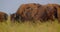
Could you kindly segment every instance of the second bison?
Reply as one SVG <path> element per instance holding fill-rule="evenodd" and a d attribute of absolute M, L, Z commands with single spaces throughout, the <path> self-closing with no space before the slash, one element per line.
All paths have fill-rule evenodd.
<path fill-rule="evenodd" d="M 6 13 L 2 12 L 0 12 L 0 22 L 3 22 L 8 20 L 8 15 Z"/>

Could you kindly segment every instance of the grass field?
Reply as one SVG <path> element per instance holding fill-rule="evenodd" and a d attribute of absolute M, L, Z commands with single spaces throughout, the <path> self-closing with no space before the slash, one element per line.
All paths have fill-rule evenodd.
<path fill-rule="evenodd" d="M 51 23 L 51 22 L 40 23 L 39 21 L 36 21 L 36 23 L 33 23 L 28 21 L 24 23 L 19 23 L 15 22 L 17 23 L 12 23 L 8 20 L 7 22 L 3 22 L 1 23 L 0 21 L 0 32 L 60 32 L 60 24 L 57 23 L 57 20 L 55 20 L 55 21 Z"/>

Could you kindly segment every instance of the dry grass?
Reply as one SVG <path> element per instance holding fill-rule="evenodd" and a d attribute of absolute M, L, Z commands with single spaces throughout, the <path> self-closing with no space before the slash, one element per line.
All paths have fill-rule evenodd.
<path fill-rule="evenodd" d="M 35 21 L 38 23 L 33 23 L 28 21 L 28 22 L 23 23 L 19 23 L 15 22 L 17 23 L 12 23 L 8 20 L 9 21 L 0 23 L 0 32 L 60 32 L 60 24 L 57 23 L 57 20 L 56 20 L 52 23 L 49 22 L 41 23 L 38 21 L 39 22 Z"/>

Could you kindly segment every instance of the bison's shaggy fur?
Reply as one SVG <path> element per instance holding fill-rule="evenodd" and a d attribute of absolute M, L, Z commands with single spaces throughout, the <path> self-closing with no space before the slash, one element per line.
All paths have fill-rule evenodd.
<path fill-rule="evenodd" d="M 37 8 L 37 6 L 39 6 L 39 4 L 37 5 L 38 4 L 32 3 L 28 4 L 22 4 L 19 9 L 18 8 L 17 14 L 21 15 L 23 18 L 23 20 L 33 20 L 34 14 L 36 14 Z"/>
<path fill-rule="evenodd" d="M 22 19 L 27 21 L 27 20 L 31 21 L 29 20 L 34 20 L 37 21 L 35 20 L 44 21 L 48 20 L 47 16 L 49 15 L 47 15 L 46 6 L 38 4 L 32 3 L 29 4 L 22 4 L 19 8 L 16 13 L 17 13 L 17 14 L 22 16 Z"/>
<path fill-rule="evenodd" d="M 7 21 L 8 17 L 8 15 L 6 13 L 2 12 L 0 12 L 0 22 Z"/>

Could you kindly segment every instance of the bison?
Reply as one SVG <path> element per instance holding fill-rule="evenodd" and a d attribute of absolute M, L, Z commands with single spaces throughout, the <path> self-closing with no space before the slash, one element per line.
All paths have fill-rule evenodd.
<path fill-rule="evenodd" d="M 23 20 L 30 20 L 28 21 L 32 20 L 36 20 L 45 21 L 47 20 L 47 15 L 46 6 L 39 4 L 33 3 L 29 3 L 31 4 L 24 4 L 20 6 L 16 13 L 19 15 L 21 15 L 23 18 Z"/>
<path fill-rule="evenodd" d="M 0 12 L 0 22 L 3 22 L 8 20 L 8 14 L 4 13 L 5 12 Z"/>

